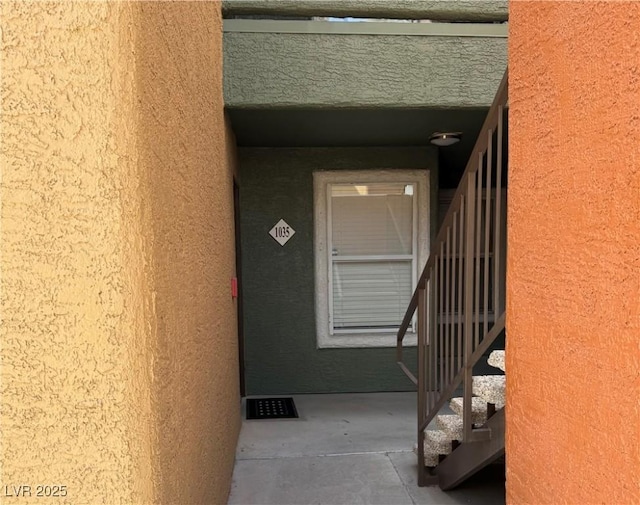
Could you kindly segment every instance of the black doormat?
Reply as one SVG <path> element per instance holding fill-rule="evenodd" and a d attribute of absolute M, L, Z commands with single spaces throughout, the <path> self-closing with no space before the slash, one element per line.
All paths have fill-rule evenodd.
<path fill-rule="evenodd" d="M 292 397 L 287 398 L 272 398 L 250 399 L 246 399 L 246 419 L 267 419 L 290 418 L 298 418 L 298 414 Z"/>

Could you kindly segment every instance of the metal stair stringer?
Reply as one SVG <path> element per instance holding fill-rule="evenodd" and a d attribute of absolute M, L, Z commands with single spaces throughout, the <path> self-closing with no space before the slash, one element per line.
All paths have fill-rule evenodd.
<path fill-rule="evenodd" d="M 488 440 L 464 443 L 460 445 L 437 466 L 438 484 L 445 491 L 453 488 L 461 483 L 475 473 L 505 455 L 505 408 L 496 412 L 482 427 L 491 429 L 491 435 Z"/>

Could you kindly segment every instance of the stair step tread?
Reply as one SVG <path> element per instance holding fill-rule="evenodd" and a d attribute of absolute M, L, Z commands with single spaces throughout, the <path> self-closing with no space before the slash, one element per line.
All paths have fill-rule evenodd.
<path fill-rule="evenodd" d="M 477 424 L 484 424 L 487 419 L 487 402 L 481 398 L 476 397 L 472 397 L 472 423 Z M 463 398 L 461 397 L 451 398 L 450 407 L 458 416 L 462 417 L 463 413 Z"/>
<path fill-rule="evenodd" d="M 436 423 L 439 429 L 444 432 L 449 436 L 451 440 L 462 440 L 464 428 L 462 417 L 456 414 L 451 415 L 438 415 L 436 419 Z"/>
<path fill-rule="evenodd" d="M 438 465 L 440 459 L 439 454 L 433 453 L 427 453 L 425 450 L 425 456 L 424 454 L 425 462 L 425 466 L 428 467 L 434 467 Z M 413 452 L 417 455 L 417 444 L 414 444 Z"/>
<path fill-rule="evenodd" d="M 425 430 L 424 450 L 425 466 L 434 467 L 438 465 L 440 460 L 440 456 L 450 454 L 452 450 L 452 439 L 445 433 L 440 430 Z M 417 444 L 414 444 L 413 450 L 417 455 Z"/>
<path fill-rule="evenodd" d="M 452 438 L 446 433 L 441 430 L 425 430 L 424 450 L 425 466 L 434 467 L 439 464 L 440 456 L 450 454 L 452 450 Z M 417 445 L 414 445 L 414 451 L 417 455 Z"/>
<path fill-rule="evenodd" d="M 441 454 L 445 455 L 450 453 L 452 449 L 452 444 L 451 446 L 452 439 L 448 434 L 441 430 L 425 430 L 425 453 L 436 454 Z"/>
<path fill-rule="evenodd" d="M 505 350 L 493 350 L 489 356 L 488 360 L 488 364 L 503 371 L 506 371 L 505 362 Z"/>
<path fill-rule="evenodd" d="M 506 376 L 502 375 L 487 375 L 483 376 L 473 376 L 473 394 L 478 396 L 483 400 L 489 403 L 495 404 L 497 409 L 504 407 L 505 402 Z"/>

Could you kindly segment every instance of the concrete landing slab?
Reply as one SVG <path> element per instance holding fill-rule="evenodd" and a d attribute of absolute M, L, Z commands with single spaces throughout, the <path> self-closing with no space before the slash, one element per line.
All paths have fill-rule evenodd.
<path fill-rule="evenodd" d="M 338 394 L 294 395 L 299 419 L 265 420 L 244 420 L 237 451 L 237 459 L 245 459 L 364 453 L 378 453 L 402 451 L 411 451 L 416 437 L 416 393 L 377 393 L 373 394 Z"/>
<path fill-rule="evenodd" d="M 504 504 L 504 467 L 492 471 L 497 477 L 486 479 L 486 472 L 451 492 L 443 492 L 438 487 L 422 488 L 417 487 L 417 459 L 412 449 L 416 441 L 416 393 L 373 393 L 369 394 L 341 394 L 293 395 L 300 419 L 244 420 L 238 446 L 229 505 L 312 504 L 335 505 L 359 504 L 410 505 L 448 505 L 452 504 L 495 505 Z M 451 414 L 448 407 L 442 409 L 441 414 Z M 429 426 L 434 429 L 435 419 Z"/>
<path fill-rule="evenodd" d="M 303 505 L 309 504 L 338 505 L 348 504 L 378 505 L 413 505 L 412 500 L 395 471 L 391 462 L 383 453 L 320 457 L 284 458 L 272 460 L 252 460 L 238 461 L 236 465 L 229 504 L 234 505 Z"/>

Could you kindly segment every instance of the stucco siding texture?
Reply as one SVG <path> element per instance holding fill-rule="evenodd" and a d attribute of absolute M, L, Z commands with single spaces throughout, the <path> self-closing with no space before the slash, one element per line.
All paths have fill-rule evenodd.
<path fill-rule="evenodd" d="M 304 393 L 404 391 L 413 389 L 413 385 L 404 375 L 395 362 L 395 348 L 335 349 L 317 349 L 315 312 L 313 174 L 314 170 L 430 169 L 432 189 L 437 187 L 437 149 L 431 148 L 239 148 L 239 155 L 242 250 L 243 301 L 247 395 Z M 282 217 L 296 232 L 283 248 L 267 233 Z M 405 351 L 406 361 L 411 368 L 415 363 L 416 353 L 410 348 Z M 431 203 L 438 201 L 432 194 Z"/>
<path fill-rule="evenodd" d="M 2 485 L 31 485 L 33 497 L 3 498 L 6 503 L 52 502 L 73 503 L 129 503 L 135 498 L 150 498 L 150 481 L 136 492 L 142 469 L 149 461 L 144 444 L 149 438 L 149 374 L 139 368 L 138 355 L 144 353 L 147 338 L 140 309 L 144 300 L 139 270 L 125 266 L 132 255 L 141 253 L 135 220 L 130 227 L 123 221 L 135 211 L 135 197 L 129 190 L 137 179 L 133 145 L 115 135 L 119 127 L 135 128 L 129 102 L 119 102 L 124 71 L 131 63 L 119 44 L 118 9 L 108 4 L 40 4 L 2 2 L 2 30 L 3 102 L 0 265 L 2 272 L 1 309 Z M 67 485 L 67 497 L 44 499 L 36 497 L 36 485 Z"/>
<path fill-rule="evenodd" d="M 215 3 L 147 4 L 64 2 L 2 2 L 2 132 L 0 198 L 0 311 L 0 368 L 2 404 L 0 415 L 0 481 L 3 503 L 224 503 L 227 496 L 239 423 L 235 310 L 227 288 L 234 271 L 231 178 L 233 165 L 231 139 L 225 132 L 222 99 L 220 5 Z M 37 485 L 66 485 L 66 497 L 37 497 Z M 5 486 L 31 485 L 31 496 L 7 497 Z M 179 66 L 198 61 L 198 71 L 178 72 Z M 179 259 L 191 265 L 188 274 Z"/>
<path fill-rule="evenodd" d="M 226 503 L 239 428 L 240 398 L 238 383 L 237 321 L 235 301 L 231 296 L 231 280 L 235 275 L 233 211 L 233 158 L 231 133 L 225 131 L 222 91 L 220 5 L 216 2 L 154 2 L 142 4 L 138 34 L 137 86 L 140 103 L 140 153 L 149 190 L 148 214 L 153 280 L 156 346 L 154 350 L 152 407 L 155 414 L 157 443 L 154 454 L 161 477 L 157 493 L 163 503 L 180 504 Z"/>
<path fill-rule="evenodd" d="M 640 185 L 640 66 L 640 4 L 633 2 L 513 2 L 510 13 L 510 147 L 508 251 L 507 364 L 507 502 L 514 504 L 640 504 Z"/>
<path fill-rule="evenodd" d="M 224 37 L 225 101 L 228 107 L 246 108 L 319 107 L 486 107 L 490 105 L 506 65 L 506 38 L 494 38 L 375 35 L 292 34 L 272 33 L 242 33 L 226 32 Z"/>

